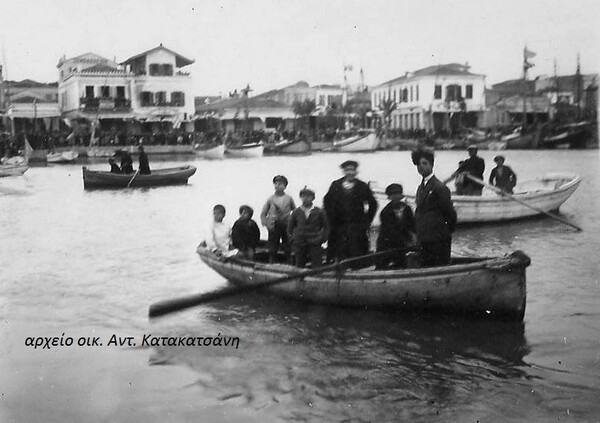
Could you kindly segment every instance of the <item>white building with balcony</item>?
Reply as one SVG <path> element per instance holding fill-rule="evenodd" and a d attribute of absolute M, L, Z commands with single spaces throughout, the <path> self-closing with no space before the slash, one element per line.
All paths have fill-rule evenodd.
<path fill-rule="evenodd" d="M 92 53 L 88 53 L 69 59 L 63 58 L 58 62 L 59 76 L 59 104 L 64 118 L 71 119 L 85 119 L 94 123 L 99 123 L 104 120 L 136 120 L 142 122 L 171 122 L 175 126 L 191 117 L 194 113 L 194 101 L 191 76 L 180 69 L 195 62 L 168 49 L 162 45 L 132 57 L 120 63 L 113 61 Z"/>
<path fill-rule="evenodd" d="M 413 72 L 408 72 L 402 76 L 383 83 L 373 88 L 371 92 L 371 105 L 374 110 L 381 110 L 384 99 L 392 100 L 397 106 L 390 116 L 390 127 L 395 129 L 410 130 L 421 129 L 435 131 L 456 129 L 461 126 L 476 127 L 485 110 L 485 75 L 470 73 L 468 65 L 452 63 L 427 67 Z"/>

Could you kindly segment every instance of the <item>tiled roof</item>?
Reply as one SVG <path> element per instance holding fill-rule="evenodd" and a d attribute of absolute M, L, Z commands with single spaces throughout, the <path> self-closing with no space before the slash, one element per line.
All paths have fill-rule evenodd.
<path fill-rule="evenodd" d="M 408 72 L 404 75 L 382 83 L 379 86 L 389 85 L 407 81 L 416 77 L 431 76 L 463 75 L 464 76 L 485 76 L 481 74 L 476 74 L 469 71 L 469 66 L 464 64 L 454 63 L 444 64 L 431 66 L 417 70 L 413 72 Z"/>
<path fill-rule="evenodd" d="M 131 57 L 121 63 L 122 64 L 127 64 L 140 58 L 145 56 L 154 51 L 162 49 L 176 56 L 176 67 L 180 68 L 194 63 L 194 60 L 185 57 L 165 47 L 161 43 L 160 45 L 144 52 Z"/>

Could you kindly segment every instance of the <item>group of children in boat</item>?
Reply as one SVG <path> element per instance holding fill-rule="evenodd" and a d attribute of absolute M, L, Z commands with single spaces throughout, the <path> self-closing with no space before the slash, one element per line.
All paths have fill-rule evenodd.
<path fill-rule="evenodd" d="M 285 192 L 289 181 L 284 175 L 278 175 L 273 178 L 274 194 L 268 198 L 260 214 L 260 223 L 268 229 L 268 243 L 269 263 L 278 263 L 279 251 L 283 251 L 285 262 L 300 267 L 320 267 L 323 263 L 322 244 L 327 243 L 326 263 L 330 263 L 369 254 L 369 241 L 368 232 L 377 211 L 378 205 L 368 184 L 356 178 L 358 163 L 348 159 L 341 166 L 344 176 L 332 183 L 324 198 L 322 209 L 314 205 L 315 192 L 305 186 L 299 193 L 301 204 L 297 208 L 292 197 Z M 410 250 L 418 251 L 421 266 L 437 266 L 450 264 L 451 236 L 457 220 L 449 189 L 433 175 L 434 152 L 420 150 L 412 153 L 412 160 L 423 179 L 417 190 L 415 211 L 404 201 L 403 186 L 394 182 L 385 189 L 389 202 L 380 213 L 381 224 L 376 244 L 377 252 L 394 252 L 378 258 L 376 265 L 377 269 L 403 268 L 407 266 L 407 254 Z M 253 218 L 253 208 L 243 204 L 239 209 L 239 218 L 231 228 L 223 222 L 226 213 L 224 205 L 216 205 L 213 210 L 213 220 L 201 245 L 222 257 L 236 257 L 253 260 L 260 238 L 260 230 Z M 502 188 L 512 191 L 516 177 L 509 167 L 502 167 L 504 158 L 500 156 L 495 159 L 499 166 L 492 173 L 497 184 L 508 177 L 511 186 Z M 477 151 L 469 148 L 470 160 L 483 172 L 483 160 L 477 156 Z M 460 167 L 456 174 L 470 172 L 468 165 Z M 472 195 L 482 195 L 480 191 L 470 191 Z"/>

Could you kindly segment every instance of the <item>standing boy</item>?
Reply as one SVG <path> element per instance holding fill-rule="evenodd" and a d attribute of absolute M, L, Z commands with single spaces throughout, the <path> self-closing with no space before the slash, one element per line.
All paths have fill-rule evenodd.
<path fill-rule="evenodd" d="M 497 165 L 491 172 L 489 179 L 489 184 L 494 185 L 503 191 L 512 194 L 517 181 L 517 177 L 513 170 L 509 167 L 504 165 L 505 158 L 501 155 L 499 155 L 494 158 L 494 161 Z"/>
<path fill-rule="evenodd" d="M 415 240 L 415 223 L 413 213 L 409 205 L 402 200 L 404 200 L 403 189 L 402 185 L 393 183 L 386 188 L 385 193 L 390 201 L 382 210 L 380 214 L 381 225 L 377 242 L 377 252 L 389 250 L 398 250 L 391 256 L 382 258 L 377 267 L 382 269 L 389 268 L 406 268 L 406 254 L 409 246 L 413 244 Z"/>
<path fill-rule="evenodd" d="M 288 231 L 294 257 L 295 265 L 299 267 L 304 267 L 309 259 L 312 267 L 315 268 L 322 265 L 322 258 L 323 252 L 321 246 L 327 239 L 329 234 L 329 225 L 325 214 L 323 210 L 314 206 L 315 192 L 305 187 L 300 192 L 300 197 L 303 204 L 293 211 L 289 220 Z"/>
<path fill-rule="evenodd" d="M 267 227 L 268 231 L 269 263 L 275 263 L 280 244 L 280 240 L 287 261 L 290 261 L 290 244 L 287 229 L 290 215 L 295 208 L 293 198 L 285 193 L 288 183 L 287 178 L 282 175 L 278 175 L 273 178 L 273 182 L 275 193 L 269 197 L 261 212 L 261 224 Z"/>
<path fill-rule="evenodd" d="M 253 214 L 253 209 L 249 206 L 243 205 L 239 208 L 240 218 L 234 223 L 231 234 L 232 242 L 233 247 L 239 250 L 238 256 L 250 260 L 254 259 L 255 250 L 260 240 L 260 231 L 256 223 L 252 218 Z"/>

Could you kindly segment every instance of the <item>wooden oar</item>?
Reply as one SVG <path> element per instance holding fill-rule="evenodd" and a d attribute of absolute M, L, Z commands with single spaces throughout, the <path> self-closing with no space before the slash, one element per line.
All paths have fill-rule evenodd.
<path fill-rule="evenodd" d="M 327 271 L 336 270 L 341 270 L 348 265 L 359 263 L 362 261 L 374 262 L 373 258 L 378 258 L 400 252 L 402 249 L 394 249 L 343 260 L 337 263 L 307 270 L 303 270 L 275 279 L 255 284 L 251 284 L 242 286 L 230 286 L 211 292 L 185 297 L 168 300 L 152 304 L 149 309 L 149 317 L 152 318 L 179 311 L 215 300 L 228 297 L 246 292 L 252 291 L 289 281 L 319 274 Z"/>
<path fill-rule="evenodd" d="M 131 184 L 136 177 L 139 173 L 139 169 L 137 170 L 136 171 L 131 179 L 127 185 L 127 189 L 128 188 L 132 185 Z"/>
<path fill-rule="evenodd" d="M 466 177 L 475 182 L 502 195 L 531 209 L 548 216 L 562 223 L 572 227 L 578 231 L 583 231 L 582 228 L 560 217 L 539 208 L 531 205 L 524 201 L 519 199 L 503 190 L 495 186 L 486 183 L 482 180 L 472 176 L 466 173 Z"/>

